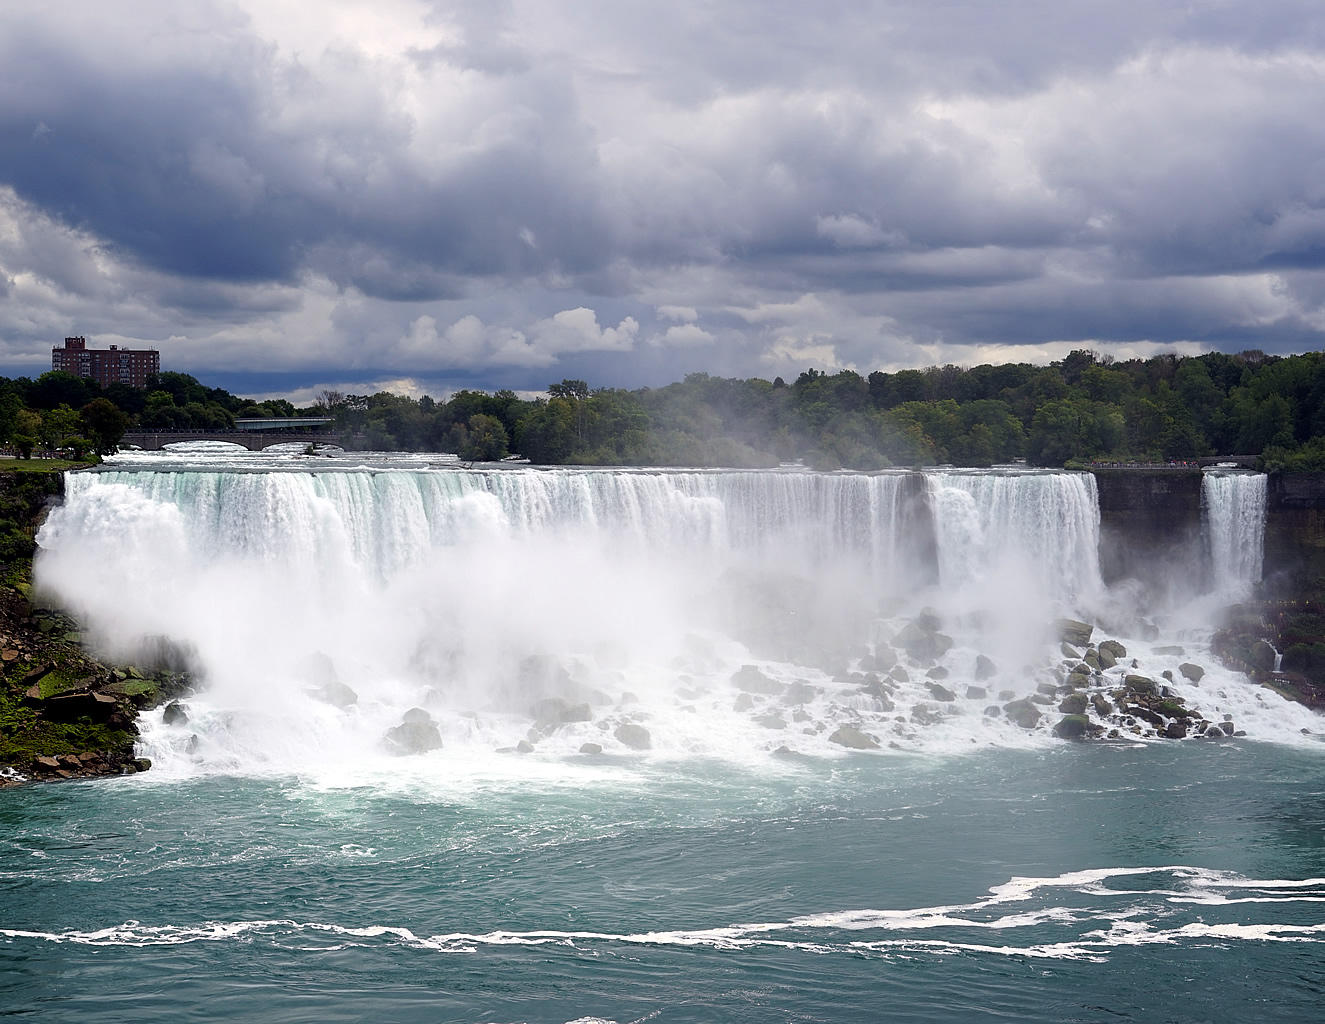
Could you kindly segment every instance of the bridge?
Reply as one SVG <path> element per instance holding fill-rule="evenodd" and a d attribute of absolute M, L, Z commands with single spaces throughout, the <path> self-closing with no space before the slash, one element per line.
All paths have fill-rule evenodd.
<path fill-rule="evenodd" d="M 257 430 L 140 430 L 126 432 L 120 442 L 120 448 L 134 446 L 143 450 L 160 450 L 174 443 L 201 441 L 220 441 L 239 445 L 251 451 L 259 451 L 272 445 L 289 443 L 323 445 L 340 445 L 340 433 L 318 429 L 290 430 L 261 429 Z"/>

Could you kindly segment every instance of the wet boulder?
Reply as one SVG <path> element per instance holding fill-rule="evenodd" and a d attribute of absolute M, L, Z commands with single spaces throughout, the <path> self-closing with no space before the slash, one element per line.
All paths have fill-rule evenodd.
<path fill-rule="evenodd" d="M 1184 663 L 1179 666 L 1179 673 L 1185 678 L 1194 683 L 1199 683 L 1206 671 L 1201 667 L 1192 663 Z"/>
<path fill-rule="evenodd" d="M 926 671 L 926 676 L 931 679 L 938 680 L 946 679 L 950 674 L 949 669 L 943 666 L 934 666 Z"/>
<path fill-rule="evenodd" d="M 1074 661 L 1079 660 L 1082 656 L 1081 652 L 1074 647 L 1063 641 L 1060 645 L 1060 650 L 1063 656 Z"/>
<path fill-rule="evenodd" d="M 1079 648 L 1084 648 L 1090 643 L 1090 639 L 1094 629 L 1094 625 L 1077 620 L 1067 618 L 1058 620 L 1054 624 L 1061 641 Z"/>
<path fill-rule="evenodd" d="M 976 658 L 974 673 L 974 679 L 978 682 L 985 681 L 993 677 L 997 671 L 995 664 L 990 658 L 983 654 L 978 654 Z"/>
<path fill-rule="evenodd" d="M 1009 702 L 1003 706 L 1003 710 L 1015 724 L 1024 729 L 1034 729 L 1042 716 L 1037 707 L 1028 700 L 1022 699 Z"/>
<path fill-rule="evenodd" d="M 1054 726 L 1053 733 L 1061 739 L 1076 740 L 1084 740 L 1090 735 L 1092 727 L 1088 718 L 1083 714 L 1070 714 L 1065 716 Z"/>
<path fill-rule="evenodd" d="M 1127 650 L 1124 645 L 1115 640 L 1105 640 L 1099 644 L 1097 650 L 1102 654 L 1106 652 L 1112 657 L 1115 663 L 1127 656 Z"/>
<path fill-rule="evenodd" d="M 603 749 L 599 743 L 587 742 L 580 745 L 579 752 L 583 754 L 596 755 L 602 753 Z"/>
<path fill-rule="evenodd" d="M 1124 682 L 1126 689 L 1136 694 L 1155 696 L 1159 695 L 1159 687 L 1153 679 L 1136 674 L 1126 674 Z"/>
<path fill-rule="evenodd" d="M 885 672 L 889 670 L 897 664 L 897 655 L 891 646 L 881 643 L 875 647 L 873 658 L 873 669 Z"/>
<path fill-rule="evenodd" d="M 872 737 L 849 725 L 842 725 L 829 736 L 829 741 L 847 748 L 859 750 L 879 749 L 879 743 Z"/>
<path fill-rule="evenodd" d="M 1101 671 L 1105 671 L 1116 666 L 1118 662 L 1118 658 L 1109 650 L 1105 649 L 1103 644 L 1095 652 L 1096 660 Z"/>
<path fill-rule="evenodd" d="M 738 689 L 744 692 L 775 696 L 783 694 L 787 690 L 787 686 L 767 676 L 754 665 L 746 664 L 731 676 L 731 683 Z"/>
<path fill-rule="evenodd" d="M 955 693 L 951 690 L 936 682 L 925 683 L 926 688 L 930 693 L 934 699 L 943 702 L 950 702 L 955 701 L 956 697 Z"/>
<path fill-rule="evenodd" d="M 651 749 L 651 734 L 646 728 L 635 723 L 628 722 L 617 726 L 613 733 L 618 742 L 635 750 L 646 750 Z"/>
<path fill-rule="evenodd" d="M 333 706 L 342 709 L 355 705 L 357 701 L 357 693 L 349 686 L 338 680 L 330 680 L 312 693 L 315 698 Z"/>
<path fill-rule="evenodd" d="M 797 705 L 811 702 L 818 696 L 819 690 L 803 679 L 798 679 L 788 686 L 783 697 L 788 704 Z M 879 682 L 875 676 L 874 683 Z"/>
<path fill-rule="evenodd" d="M 1080 716 L 1085 714 L 1088 704 L 1087 696 L 1083 693 L 1071 693 L 1060 704 L 1058 710 L 1069 716 Z"/>
<path fill-rule="evenodd" d="M 737 697 L 733 705 L 733 710 L 737 712 L 746 712 L 752 710 L 755 705 L 754 699 L 752 695 L 748 693 L 740 693 Z"/>
<path fill-rule="evenodd" d="M 1092 702 L 1097 714 L 1103 717 L 1107 716 L 1113 713 L 1114 707 L 1112 703 L 1102 694 L 1097 693 L 1092 698 Z"/>
<path fill-rule="evenodd" d="M 754 722 L 764 728 L 775 730 L 781 730 L 787 728 L 787 723 L 782 717 L 775 713 L 770 713 L 753 718 Z"/>
<path fill-rule="evenodd" d="M 977 699 L 982 700 L 987 698 L 987 688 L 970 685 L 966 687 L 965 696 L 966 699 Z"/>
<path fill-rule="evenodd" d="M 177 701 L 173 701 L 164 708 L 162 719 L 163 724 L 170 726 L 188 724 L 189 718 L 186 706 Z"/>
<path fill-rule="evenodd" d="M 1275 650 L 1267 641 L 1261 640 L 1253 644 L 1248 650 L 1248 661 L 1255 670 L 1262 672 L 1269 672 L 1273 671 L 1277 655 Z"/>
<path fill-rule="evenodd" d="M 442 740 L 438 728 L 427 711 L 420 708 L 412 708 L 403 715 L 401 724 L 387 731 L 385 738 L 389 747 L 399 754 L 421 754 L 442 747 Z"/>

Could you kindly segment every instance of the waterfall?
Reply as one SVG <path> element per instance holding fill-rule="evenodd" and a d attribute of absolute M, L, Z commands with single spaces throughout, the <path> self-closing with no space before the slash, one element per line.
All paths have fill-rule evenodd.
<path fill-rule="evenodd" d="M 1266 512 L 1267 477 L 1261 474 L 1230 472 L 1205 472 L 1202 483 L 1202 503 L 1205 532 L 1209 552 L 1213 587 L 1217 592 L 1236 597 L 1244 596 L 1252 586 L 1261 580 Z"/>
<path fill-rule="evenodd" d="M 1100 518 L 1094 477 L 1079 473 L 1024 473 L 1008 474 L 956 471 L 927 473 L 937 543 L 940 579 L 946 588 L 953 589 L 987 579 L 990 575 L 1008 571 L 1010 560 L 1033 568 L 1039 589 L 1069 606 L 1094 595 L 1102 588 L 1098 555 Z"/>

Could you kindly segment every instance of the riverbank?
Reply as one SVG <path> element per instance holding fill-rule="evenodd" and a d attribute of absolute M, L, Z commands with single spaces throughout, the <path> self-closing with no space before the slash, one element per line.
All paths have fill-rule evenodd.
<path fill-rule="evenodd" d="M 36 534 L 48 510 L 63 496 L 64 471 L 90 464 L 55 460 L 0 460 L 0 787 L 41 779 L 60 779 L 134 773 L 148 769 L 151 762 L 133 755 L 138 711 L 173 696 L 187 685 L 180 666 L 159 663 L 169 658 L 168 645 L 161 645 L 165 657 L 146 667 L 108 665 L 85 651 L 79 624 L 60 610 L 46 606 L 32 588 L 31 573 Z"/>

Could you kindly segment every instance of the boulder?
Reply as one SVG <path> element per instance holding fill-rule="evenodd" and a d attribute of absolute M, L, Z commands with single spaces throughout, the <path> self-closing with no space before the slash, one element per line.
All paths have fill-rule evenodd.
<path fill-rule="evenodd" d="M 557 723 L 561 721 L 561 717 L 570 706 L 568 701 L 560 697 L 548 697 L 537 701 L 530 707 L 529 713 L 536 723 Z"/>
<path fill-rule="evenodd" d="M 1042 683 L 1037 686 L 1037 693 L 1050 696 L 1055 696 L 1058 691 L 1056 684 Z"/>
<path fill-rule="evenodd" d="M 985 687 L 967 686 L 965 693 L 965 699 L 978 699 L 982 700 L 987 698 L 987 691 Z"/>
<path fill-rule="evenodd" d="M 624 723 L 617 726 L 613 734 L 619 743 L 636 750 L 646 750 L 651 749 L 651 735 L 647 729 L 635 723 Z"/>
<path fill-rule="evenodd" d="M 943 716 L 938 712 L 930 708 L 923 704 L 917 704 L 912 707 L 910 711 L 911 719 L 917 724 L 923 726 L 928 726 L 936 724 L 941 721 Z"/>
<path fill-rule="evenodd" d="M 873 667 L 877 670 L 886 672 L 897 664 L 897 655 L 891 646 L 881 643 L 875 647 Z"/>
<path fill-rule="evenodd" d="M 1164 729 L 1163 734 L 1166 738 L 1175 739 L 1181 739 L 1187 737 L 1189 726 L 1185 720 L 1176 720 L 1169 723 Z"/>
<path fill-rule="evenodd" d="M 1124 645 L 1115 640 L 1105 640 L 1100 643 L 1097 648 L 1100 653 L 1108 652 L 1115 661 L 1125 658 L 1127 655 L 1127 651 Z"/>
<path fill-rule="evenodd" d="M 1171 645 L 1169 646 L 1160 646 L 1153 649 L 1154 654 L 1160 656 L 1181 656 L 1185 655 L 1185 650 L 1182 646 Z"/>
<path fill-rule="evenodd" d="M 1003 710 L 1014 723 L 1023 729 L 1032 729 L 1038 724 L 1042 713 L 1028 700 L 1022 699 L 1013 701 L 1003 706 Z"/>
<path fill-rule="evenodd" d="M 743 692 L 769 695 L 781 695 L 787 690 L 787 686 L 772 679 L 759 670 L 756 666 L 747 664 L 743 666 L 731 676 L 731 683 Z"/>
<path fill-rule="evenodd" d="M 1085 714 L 1088 703 L 1086 695 L 1082 693 L 1071 693 L 1060 704 L 1058 710 L 1069 716 L 1081 716 Z"/>
<path fill-rule="evenodd" d="M 842 725 L 829 736 L 829 741 L 850 749 L 864 750 L 873 749 L 879 749 L 879 744 L 876 740 L 850 725 Z"/>
<path fill-rule="evenodd" d="M 994 704 L 985 708 L 983 714 L 989 717 L 999 717 L 1002 713 L 1000 708 Z"/>
<path fill-rule="evenodd" d="M 1029 696 L 1029 701 L 1033 703 L 1046 706 L 1055 704 L 1055 697 L 1047 694 L 1037 693 Z"/>
<path fill-rule="evenodd" d="M 1063 641 L 1060 645 L 1060 650 L 1063 656 L 1074 661 L 1080 660 L 1082 656 L 1081 652 L 1074 647 Z"/>
<path fill-rule="evenodd" d="M 1085 648 L 1089 643 L 1094 629 L 1094 625 L 1077 620 L 1064 618 L 1056 621 L 1054 625 L 1058 632 L 1061 641 L 1080 648 Z"/>
<path fill-rule="evenodd" d="M 601 745 L 593 742 L 586 742 L 581 745 L 579 749 L 579 753 L 592 755 L 601 754 L 603 749 Z"/>
<path fill-rule="evenodd" d="M 926 671 L 926 676 L 931 679 L 940 680 L 948 678 L 950 674 L 949 670 L 945 667 L 941 666 L 934 666 Z"/>
<path fill-rule="evenodd" d="M 787 728 L 787 722 L 775 713 L 771 713 L 760 716 L 754 718 L 755 723 L 767 729 L 779 730 Z"/>
<path fill-rule="evenodd" d="M 788 704 L 797 705 L 807 703 L 815 699 L 819 695 L 819 690 L 806 681 L 798 679 L 788 686 L 783 698 Z"/>
<path fill-rule="evenodd" d="M 936 632 L 942 625 L 941 619 L 937 611 L 933 608 L 929 606 L 924 606 L 914 620 L 920 628 L 928 632 Z"/>
<path fill-rule="evenodd" d="M 162 723 L 169 726 L 178 725 L 184 725 L 188 723 L 189 717 L 186 706 L 181 704 L 177 701 L 173 701 L 166 706 L 163 712 Z"/>
<path fill-rule="evenodd" d="M 337 680 L 330 680 L 312 693 L 316 698 L 328 704 L 342 709 L 357 704 L 357 693 L 349 686 Z"/>
<path fill-rule="evenodd" d="M 997 671 L 995 664 L 991 659 L 982 654 L 978 654 L 976 660 L 974 672 L 974 679 L 978 682 L 987 680 L 993 677 Z"/>
<path fill-rule="evenodd" d="M 1097 714 L 1103 717 L 1112 714 L 1114 710 L 1113 704 L 1102 694 L 1097 694 L 1092 697 L 1092 702 Z"/>
<path fill-rule="evenodd" d="M 932 696 L 938 701 L 947 702 L 955 701 L 956 697 L 955 693 L 951 690 L 936 682 L 925 684 Z"/>
<path fill-rule="evenodd" d="M 1253 644 L 1248 651 L 1248 661 L 1254 669 L 1261 672 L 1272 672 L 1278 652 L 1266 641 L 1260 640 Z"/>
<path fill-rule="evenodd" d="M 535 748 L 532 743 L 527 740 L 520 740 L 515 747 L 516 751 L 520 753 L 528 753 L 533 752 Z"/>
<path fill-rule="evenodd" d="M 1179 673 L 1185 678 L 1195 683 L 1199 683 L 1206 671 L 1201 667 L 1192 663 L 1184 663 L 1179 666 Z"/>
<path fill-rule="evenodd" d="M 1126 688 L 1135 693 L 1157 696 L 1159 692 L 1159 686 L 1150 678 L 1135 674 L 1127 674 L 1124 681 Z"/>
<path fill-rule="evenodd" d="M 908 682 L 910 678 L 909 673 L 901 666 L 899 665 L 890 670 L 889 675 L 891 678 L 899 682 Z"/>
<path fill-rule="evenodd" d="M 737 712 L 745 712 L 754 709 L 754 700 L 751 694 L 747 693 L 740 693 L 737 697 L 733 705 L 733 710 Z"/>
<path fill-rule="evenodd" d="M 1095 653 L 1100 670 L 1104 671 L 1112 668 L 1116 666 L 1118 662 L 1117 658 L 1111 651 L 1107 650 L 1102 645 Z"/>
<path fill-rule="evenodd" d="M 1054 726 L 1053 733 L 1061 739 L 1083 740 L 1090 734 L 1091 724 L 1088 718 L 1082 714 L 1067 714 Z"/>
<path fill-rule="evenodd" d="M 429 713 L 422 709 L 412 708 L 404 714 L 402 724 L 387 731 L 385 737 L 388 744 L 396 753 L 408 755 L 425 753 L 442 747 L 442 740 L 436 724 L 432 722 Z"/>
<path fill-rule="evenodd" d="M 999 690 L 998 698 L 1001 700 L 1008 701 L 1015 699 L 1015 691 L 1009 689 Z"/>
<path fill-rule="evenodd" d="M 1094 672 L 1101 671 L 1102 665 L 1095 650 L 1088 650 L 1085 654 L 1083 660 L 1084 665 Z"/>

